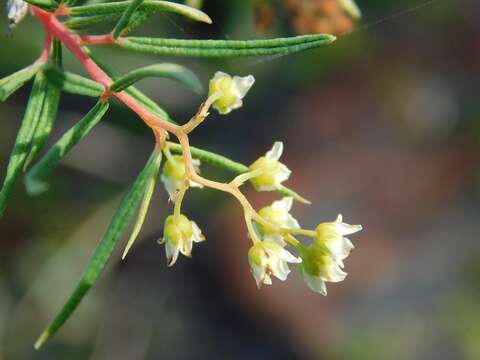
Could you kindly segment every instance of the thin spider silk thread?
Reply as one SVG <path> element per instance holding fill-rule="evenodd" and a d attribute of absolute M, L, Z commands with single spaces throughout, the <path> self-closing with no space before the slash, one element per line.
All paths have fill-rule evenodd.
<path fill-rule="evenodd" d="M 337 35 L 338 41 L 346 37 L 354 34 L 358 32 L 364 31 L 373 27 L 406 15 L 412 13 L 416 12 L 424 8 L 435 4 L 440 2 L 442 0 L 428 0 L 421 3 L 408 8 L 404 10 L 401 10 L 392 14 L 382 18 L 360 26 L 352 30 Z M 287 54 L 277 54 L 275 55 L 267 56 L 262 58 L 249 61 L 246 65 L 251 66 L 257 66 L 264 63 L 277 60 L 289 55 Z"/>

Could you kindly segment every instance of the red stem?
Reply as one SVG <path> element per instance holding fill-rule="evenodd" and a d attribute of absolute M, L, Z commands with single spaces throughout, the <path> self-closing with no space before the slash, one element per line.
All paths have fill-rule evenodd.
<path fill-rule="evenodd" d="M 46 33 L 44 42 L 44 46 L 42 51 L 39 57 L 36 61 L 37 62 L 44 63 L 49 60 L 47 59 L 49 58 L 52 44 L 52 36 L 50 33 Z"/>
<path fill-rule="evenodd" d="M 102 35 L 86 35 L 80 36 L 81 45 L 85 46 L 86 45 L 99 45 L 110 44 L 121 41 L 121 39 L 115 39 L 111 33 L 110 34 Z"/>
<path fill-rule="evenodd" d="M 55 37 L 61 41 L 80 62 L 89 74 L 91 78 L 107 88 L 113 83 L 112 79 L 82 50 L 82 38 L 71 32 L 57 19 L 55 15 L 33 6 L 30 7 L 33 13 L 40 21 L 43 25 L 48 35 Z M 179 130 L 178 126 L 158 117 L 147 110 L 133 98 L 125 92 L 120 92 L 111 94 L 136 113 L 148 126 L 157 131 L 165 130 L 176 134 Z"/>

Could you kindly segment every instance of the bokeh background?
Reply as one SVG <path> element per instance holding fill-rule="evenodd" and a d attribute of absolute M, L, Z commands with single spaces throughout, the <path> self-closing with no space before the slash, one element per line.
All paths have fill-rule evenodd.
<path fill-rule="evenodd" d="M 305 0 L 281 2 L 205 0 L 204 9 L 215 20 L 212 26 L 194 24 L 175 16 L 157 14 L 135 33 L 184 38 L 242 39 L 291 35 L 338 26 L 339 38 L 332 46 L 291 56 L 224 60 L 172 59 L 193 68 L 205 83 L 217 69 L 241 75 L 252 74 L 258 79 L 241 109 L 224 118 L 213 114 L 191 138 L 194 145 L 222 153 L 247 164 L 266 151 L 275 140 L 282 140 L 286 146 L 285 161 L 294 172 L 289 184 L 314 202 L 312 206 L 295 205 L 294 214 L 306 228 L 335 218 L 340 211 L 348 223 L 362 223 L 365 230 L 352 238 L 357 248 L 345 264 L 349 277 L 341 284 L 330 284 L 328 298 L 310 292 L 296 272 L 285 282 L 257 290 L 249 272 L 246 255 L 249 244 L 238 205 L 228 196 L 210 191 L 193 190 L 187 195 L 186 213 L 200 224 L 209 241 L 195 247 L 193 259 L 181 258 L 171 270 L 166 268 L 164 249 L 156 243 L 171 205 L 160 185 L 141 235 L 126 261 L 119 260 L 122 243 L 106 271 L 66 326 L 41 351 L 33 351 L 33 342 L 73 288 L 120 199 L 145 162 L 152 148 L 152 135 L 131 112 L 116 103 L 103 122 L 69 155 L 52 180 L 51 190 L 39 197 L 29 198 L 19 183 L 5 216 L 0 223 L 0 359 L 468 359 L 480 359 L 480 183 L 478 159 L 480 140 L 479 66 L 480 62 L 480 3 L 475 0 L 439 0 L 425 3 L 421 0 L 357 0 L 365 17 L 353 28 L 353 24 L 340 18 L 333 26 L 326 13 L 298 10 L 299 3 L 325 0 Z M 0 42 L 0 73 L 2 77 L 30 63 L 41 49 L 42 35 L 39 24 L 30 17 L 9 36 L 5 33 Z M 188 119 L 203 99 L 166 80 L 144 80 L 139 87 L 158 101 L 176 119 Z M 0 105 L 0 161 L 4 170 L 29 91 L 29 85 Z M 51 143 L 93 106 L 93 100 L 65 94 Z M 166 59 L 130 54 L 110 48 L 94 49 L 120 72 Z M 274 195 L 247 192 L 255 205 L 261 207 L 274 199 Z M 212 178 L 227 179 L 227 174 L 206 166 L 202 172 Z M 84 73 L 74 59 L 65 56 L 68 69 Z M 2 27 L 7 25 L 2 11 Z"/>

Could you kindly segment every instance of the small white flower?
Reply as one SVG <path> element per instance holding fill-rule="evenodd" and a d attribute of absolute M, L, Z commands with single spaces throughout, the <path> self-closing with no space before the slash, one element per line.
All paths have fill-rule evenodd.
<path fill-rule="evenodd" d="M 10 25 L 8 27 L 13 28 L 27 15 L 28 11 L 28 5 L 25 1 L 21 0 L 8 0 L 7 3 L 7 16 L 9 20 Z"/>
<path fill-rule="evenodd" d="M 256 224 L 257 229 L 264 240 L 269 240 L 274 241 L 283 246 L 286 244 L 282 235 L 278 232 L 278 228 L 297 229 L 301 229 L 298 221 L 289 213 L 293 203 L 293 197 L 284 197 L 283 199 L 273 202 L 271 206 L 265 207 L 259 210 L 259 215 L 266 221 L 275 226 L 271 226 L 259 223 Z"/>
<path fill-rule="evenodd" d="M 271 277 L 272 275 L 285 282 L 290 271 L 287 263 L 299 263 L 303 260 L 296 257 L 289 252 L 277 243 L 272 241 L 265 240 L 255 243 L 249 250 L 248 255 L 248 259 L 251 271 L 258 287 L 259 287 L 263 284 L 272 285 Z"/>
<path fill-rule="evenodd" d="M 259 158 L 253 163 L 249 167 L 250 172 L 259 171 L 260 174 L 250 179 L 251 182 L 257 191 L 271 191 L 279 189 L 281 187 L 281 183 L 285 181 L 289 178 L 291 171 L 283 164 L 279 160 L 283 152 L 283 142 L 275 142 L 271 150 L 268 151 L 265 156 Z"/>
<path fill-rule="evenodd" d="M 362 225 L 350 225 L 343 222 L 342 215 L 338 215 L 337 219 L 333 222 L 323 223 L 317 226 L 316 231 L 315 243 L 319 245 L 324 245 L 332 254 L 340 266 L 343 268 L 343 260 L 347 258 L 354 246 L 351 241 L 343 236 L 352 234 L 362 230 Z"/>
<path fill-rule="evenodd" d="M 176 192 L 182 187 L 185 176 L 185 168 L 183 156 L 176 155 L 167 160 L 164 165 L 161 177 L 161 181 L 163 182 L 166 189 L 169 194 L 171 199 L 175 201 Z M 193 159 L 193 164 L 196 171 L 199 171 L 200 163 L 199 159 Z M 202 185 L 194 182 L 190 180 L 189 185 L 193 187 L 203 187 Z"/>
<path fill-rule="evenodd" d="M 171 215 L 166 218 L 164 229 L 164 237 L 158 242 L 165 245 L 166 257 L 168 266 L 173 266 L 177 259 L 180 252 L 187 257 L 191 257 L 191 253 L 193 245 L 193 242 L 201 242 L 205 240 L 204 236 L 202 234 L 200 229 L 194 221 L 190 221 L 185 215 Z"/>
<path fill-rule="evenodd" d="M 327 291 L 325 282 L 340 282 L 344 280 L 347 275 L 341 268 L 339 263 L 335 259 L 327 248 L 321 246 L 313 245 L 303 251 L 301 255 L 303 261 L 300 267 L 301 272 L 304 279 L 308 286 L 314 291 L 327 296 Z"/>
<path fill-rule="evenodd" d="M 221 114 L 227 114 L 236 109 L 242 106 L 243 102 L 242 100 L 255 82 L 254 76 L 250 75 L 244 77 L 234 76 L 233 78 L 228 74 L 218 71 L 210 81 L 209 86 L 209 97 L 214 96 L 219 96 L 213 103 L 212 106 Z"/>

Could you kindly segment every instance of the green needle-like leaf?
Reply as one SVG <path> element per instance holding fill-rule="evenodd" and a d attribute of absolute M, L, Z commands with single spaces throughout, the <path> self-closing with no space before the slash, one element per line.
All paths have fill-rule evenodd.
<path fill-rule="evenodd" d="M 159 77 L 168 78 L 179 82 L 197 93 L 201 93 L 203 89 L 201 82 L 193 72 L 183 66 L 171 63 L 163 63 L 144 67 L 134 70 L 119 78 L 111 85 L 110 89 L 115 92 L 121 91 L 133 84 L 147 77 Z"/>
<path fill-rule="evenodd" d="M 125 196 L 114 214 L 110 224 L 100 242 L 91 257 L 81 278 L 73 292 L 63 307 L 46 329 L 40 336 L 34 345 L 36 349 L 40 348 L 49 338 L 57 332 L 73 313 L 88 291 L 95 283 L 111 256 L 116 245 L 133 215 L 140 202 L 145 191 L 146 186 L 155 169 L 154 155 L 151 156 L 145 167 L 139 175 L 130 190 Z"/>
<path fill-rule="evenodd" d="M 135 11 L 140 5 L 144 0 L 132 0 L 124 11 L 120 19 L 115 27 L 112 32 L 113 36 L 115 39 L 119 37 L 123 30 L 128 24 L 129 21 L 131 17 Z"/>
<path fill-rule="evenodd" d="M 216 167 L 224 169 L 238 175 L 248 172 L 249 170 L 248 166 L 232 160 L 224 156 L 208 151 L 200 149 L 194 147 L 190 147 L 191 152 L 193 157 L 203 162 Z M 296 200 L 305 204 L 310 204 L 311 202 L 300 195 L 294 191 L 284 186 L 282 186 L 277 192 L 281 195 L 285 196 L 292 197 Z M 179 144 L 173 143 L 169 143 L 169 147 L 172 153 L 182 154 L 182 148 Z"/>
<path fill-rule="evenodd" d="M 43 157 L 39 162 L 35 164 L 25 177 L 25 185 L 28 193 L 32 195 L 37 195 L 42 193 L 48 189 L 48 180 L 50 175 L 57 166 L 63 157 L 65 157 L 73 147 L 81 141 L 102 118 L 108 109 L 110 103 L 99 101 L 82 119 L 63 135 L 60 139 Z"/>
<path fill-rule="evenodd" d="M 30 164 L 44 147 L 53 128 L 57 115 L 61 92 L 58 88 L 48 83 L 45 97 L 37 127 L 34 135 L 32 139 L 32 146 L 23 167 L 25 171 Z"/>
<path fill-rule="evenodd" d="M 217 40 L 191 40 L 137 37 L 128 37 L 121 39 L 118 45 L 125 49 L 157 55 L 168 56 L 207 57 L 229 57 L 252 56 L 281 55 L 285 55 L 327 45 L 331 43 L 336 39 L 333 35 L 323 34 L 318 34 L 266 40 L 249 40 L 245 41 Z"/>
<path fill-rule="evenodd" d="M 54 0 L 24 0 L 28 3 L 32 5 L 43 9 L 48 11 L 52 11 L 56 9 L 57 8 L 59 4 Z"/>
<path fill-rule="evenodd" d="M 138 214 L 137 219 L 129 239 L 122 255 L 122 260 L 124 259 L 133 245 L 140 232 L 146 217 L 151 200 L 153 195 L 159 172 L 162 158 L 162 152 L 158 151 L 154 159 L 154 170 L 148 180 L 143 198 Z"/>
<path fill-rule="evenodd" d="M 66 92 L 86 96 L 97 97 L 101 96 L 105 89 L 103 86 L 96 82 L 76 74 L 64 71 L 54 64 L 49 64 L 44 71 L 49 81 L 54 85 Z"/>
<path fill-rule="evenodd" d="M 145 11 L 151 13 L 158 11 L 170 12 L 182 15 L 193 20 L 208 23 L 210 24 L 212 21 L 208 15 L 199 10 L 182 4 L 166 1 L 145 0 L 138 8 L 139 11 Z M 122 14 L 131 4 L 137 0 L 131 1 L 123 1 L 80 6 L 71 8 L 71 17 L 91 16 L 95 16 L 109 14 Z"/>
<path fill-rule="evenodd" d="M 151 100 L 149 97 L 133 86 L 129 86 L 125 91 L 127 93 L 147 109 L 161 118 L 171 122 L 174 122 L 167 113 L 167 112 L 157 105 L 155 101 Z M 94 56 L 88 49 L 84 49 L 102 70 L 114 80 L 118 79 L 118 76 L 106 65 Z"/>
<path fill-rule="evenodd" d="M 0 217 L 3 216 L 6 206 L 15 182 L 22 170 L 25 162 L 30 151 L 33 137 L 39 121 L 42 110 L 43 103 L 47 92 L 46 89 L 48 83 L 46 78 L 42 72 L 38 72 L 36 76 L 33 85 L 24 116 L 9 160 L 6 174 L 0 194 Z"/>
<path fill-rule="evenodd" d="M 57 87 L 49 83 L 46 88 L 46 95 L 44 100 L 40 117 L 32 142 L 32 146 L 29 154 L 24 164 L 24 170 L 28 167 L 45 145 L 53 129 L 57 115 L 61 92 Z M 56 38 L 53 43 L 53 52 L 52 56 L 53 60 L 57 66 L 62 66 L 62 47 L 59 41 Z"/>
<path fill-rule="evenodd" d="M 75 17 L 70 19 L 64 23 L 67 28 L 74 30 L 81 30 L 90 28 L 95 25 L 100 24 L 112 23 L 118 20 L 122 13 L 109 13 L 111 14 L 99 15 L 94 15 L 86 17 Z"/>
<path fill-rule="evenodd" d="M 21 87 L 35 75 L 43 65 L 42 63 L 35 63 L 0 80 L 0 101 L 4 101 L 13 93 Z"/>

